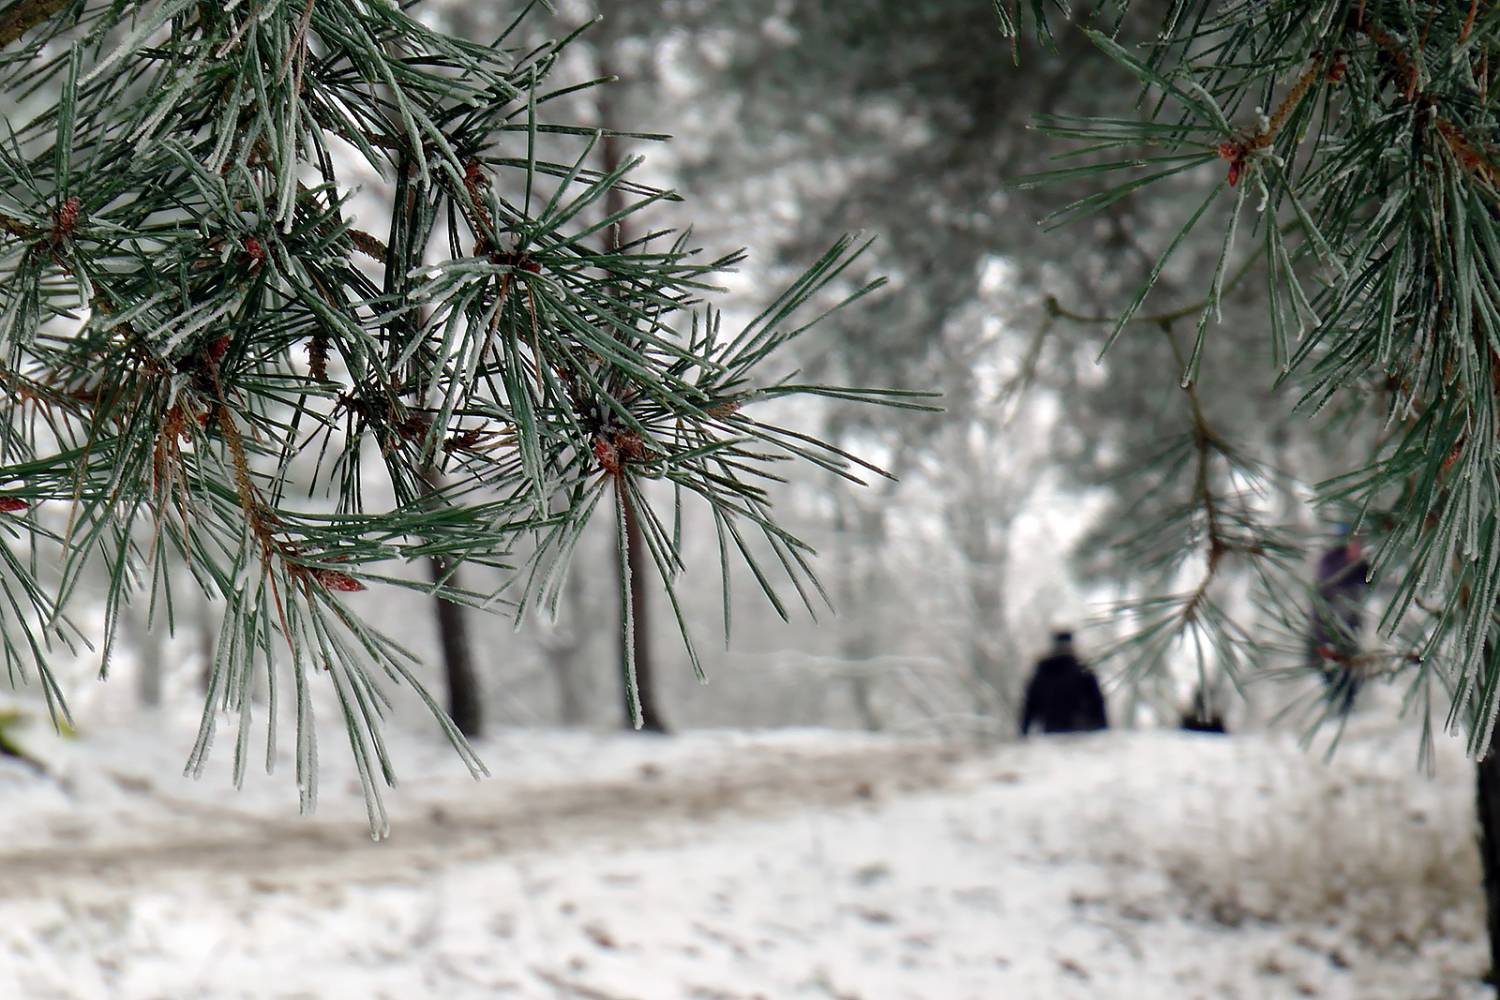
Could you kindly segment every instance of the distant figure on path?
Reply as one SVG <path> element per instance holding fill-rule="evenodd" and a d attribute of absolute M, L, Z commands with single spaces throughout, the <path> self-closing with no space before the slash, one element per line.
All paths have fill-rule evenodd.
<path fill-rule="evenodd" d="M 1338 711 L 1346 714 L 1351 710 L 1362 682 L 1355 660 L 1358 653 L 1369 565 L 1363 557 L 1361 539 L 1341 526 L 1339 532 L 1342 538 L 1339 544 L 1324 553 L 1318 564 L 1308 643 L 1308 665 L 1322 674 L 1330 699 L 1338 704 Z"/>
<path fill-rule="evenodd" d="M 1105 704 L 1100 687 L 1092 671 L 1074 656 L 1071 631 L 1058 631 L 1053 634 L 1053 646 L 1048 655 L 1038 663 L 1027 690 L 1020 726 L 1021 735 L 1026 735 L 1034 724 L 1046 733 L 1063 733 L 1108 729 Z"/>
<path fill-rule="evenodd" d="M 1218 710 L 1213 698 L 1206 692 L 1203 686 L 1199 685 L 1196 689 L 1190 706 L 1181 715 L 1181 727 L 1182 731 L 1222 734 L 1228 733 L 1222 715 Z"/>

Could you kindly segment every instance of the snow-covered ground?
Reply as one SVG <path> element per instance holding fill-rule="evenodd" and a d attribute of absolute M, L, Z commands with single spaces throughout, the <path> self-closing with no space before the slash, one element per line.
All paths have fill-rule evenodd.
<path fill-rule="evenodd" d="M 325 788 L 317 817 L 298 819 L 288 773 L 252 781 L 237 795 L 227 785 L 225 759 L 200 783 L 176 777 L 190 734 L 186 720 L 154 719 L 91 734 L 50 750 L 52 778 L 0 760 L 0 998 L 388 997 L 748 1000 L 752 998 L 1275 998 L 1481 998 L 1486 957 L 1471 820 L 1470 769 L 1455 746 L 1442 746 L 1433 780 L 1417 775 L 1412 741 L 1377 727 L 1353 733 L 1330 765 L 1280 734 L 1222 738 L 1140 731 L 977 748 L 809 731 L 768 734 L 703 733 L 670 739 L 511 731 L 479 747 L 495 776 L 476 785 L 442 744 L 405 735 L 393 747 L 404 782 L 391 796 L 392 836 L 373 844 L 352 772 L 331 742 L 324 752 Z"/>

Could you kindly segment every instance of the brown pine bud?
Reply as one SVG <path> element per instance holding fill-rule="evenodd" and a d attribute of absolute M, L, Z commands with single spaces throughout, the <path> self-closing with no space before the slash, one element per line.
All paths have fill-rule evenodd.
<path fill-rule="evenodd" d="M 330 569 L 316 569 L 313 575 L 318 582 L 330 590 L 342 592 L 359 592 L 367 589 L 363 583 L 346 573 Z"/>

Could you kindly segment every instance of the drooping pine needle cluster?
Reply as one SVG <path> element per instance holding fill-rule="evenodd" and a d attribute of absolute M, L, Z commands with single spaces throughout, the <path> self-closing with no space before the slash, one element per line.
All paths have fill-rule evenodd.
<path fill-rule="evenodd" d="M 1366 466 L 1322 487 L 1323 498 L 1343 505 L 1379 545 L 1374 574 L 1396 585 L 1380 626 L 1398 645 L 1394 662 L 1420 689 L 1435 683 L 1452 695 L 1450 723 L 1468 727 L 1475 752 L 1489 748 L 1500 688 L 1500 477 L 1496 477 L 1500 382 L 1500 130 L 1493 98 L 1500 75 L 1500 8 L 1476 1 L 1336 0 L 1212 3 L 1177 0 L 1153 45 L 1130 47 L 1097 30 L 1092 37 L 1141 86 L 1140 113 L 1105 120 L 1047 117 L 1038 126 L 1054 136 L 1083 141 L 1083 164 L 1029 179 L 1030 184 L 1124 173 L 1129 179 L 1075 202 L 1056 222 L 1101 210 L 1146 185 L 1173 183 L 1188 171 L 1218 171 L 1220 179 L 1177 229 L 1145 285 L 1114 325 L 1113 340 L 1132 323 L 1171 255 L 1222 221 L 1221 250 L 1180 376 L 1187 387 L 1197 378 L 1226 286 L 1250 274 L 1262 278 L 1273 373 L 1300 388 L 1300 404 L 1313 413 L 1351 398 L 1381 401 L 1385 424 Z"/>
<path fill-rule="evenodd" d="M 639 515 L 651 555 L 686 634 L 673 585 L 683 570 L 681 513 L 657 514 L 641 485 L 651 480 L 707 502 L 725 561 L 738 551 L 775 598 L 758 561 L 770 553 L 809 601 L 816 598 L 805 545 L 775 524 L 764 485 L 769 460 L 796 455 L 848 476 L 848 460 L 795 430 L 757 421 L 751 403 L 796 392 L 890 402 L 899 396 L 755 379 L 760 365 L 806 328 L 799 307 L 840 290 L 840 274 L 858 248 L 839 243 L 745 328 L 731 334 L 702 299 L 732 260 L 699 261 L 682 237 L 656 232 L 620 248 L 605 236 L 616 222 L 672 195 L 631 181 L 635 160 L 607 173 L 592 168 L 599 130 L 553 120 L 549 110 L 592 82 L 554 82 L 561 54 L 577 35 L 534 42 L 528 3 L 489 45 L 445 35 L 387 0 L 12 0 L 0 17 L 0 351 L 0 512 L 8 537 L 0 552 L 0 639 L 12 680 L 36 672 L 57 713 L 67 713 L 47 663 L 59 646 L 88 638 L 68 617 L 81 591 L 104 580 L 102 662 L 106 670 L 122 602 L 147 602 L 158 628 L 172 615 L 166 574 L 185 570 L 224 610 L 201 735 L 188 767 L 201 769 L 220 710 L 238 712 L 236 774 L 246 766 L 256 678 L 268 683 L 269 764 L 280 700 L 296 702 L 298 782 L 307 808 L 316 795 L 311 684 L 333 685 L 370 803 L 372 826 L 384 825 L 375 789 L 392 771 L 379 731 L 390 679 L 416 684 L 409 655 L 362 619 L 349 595 L 374 584 L 434 589 L 389 571 L 392 564 L 433 556 L 498 570 L 494 589 L 436 591 L 473 606 L 553 604 L 581 528 L 601 504 Z M 385 210 L 361 219 L 350 200 L 357 183 L 380 195 Z M 480 766 L 432 699 L 422 694 L 473 768 Z M 606 215 L 603 195 L 614 188 L 628 193 L 626 209 Z M 365 500 L 370 483 L 395 502 Z"/>

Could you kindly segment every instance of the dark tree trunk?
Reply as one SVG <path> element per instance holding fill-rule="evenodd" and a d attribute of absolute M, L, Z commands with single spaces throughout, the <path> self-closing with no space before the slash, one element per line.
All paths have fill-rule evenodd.
<path fill-rule="evenodd" d="M 582 726 L 587 720 L 584 679 L 581 674 L 579 656 L 586 643 L 584 631 L 580 626 L 585 614 L 583 587 L 579 573 L 569 573 L 563 595 L 563 612 L 557 625 L 543 634 L 541 644 L 549 670 L 557 686 L 559 722 L 565 726 Z"/>
<path fill-rule="evenodd" d="M 650 621 L 648 598 L 645 582 L 650 569 L 642 535 L 633 506 L 626 494 L 621 492 L 626 530 L 625 542 L 630 576 L 630 588 L 634 627 L 621 633 L 633 635 L 636 683 L 645 731 L 666 732 L 666 726 L 658 709 L 649 641 Z M 625 162 L 621 140 L 611 132 L 617 117 L 610 99 L 612 87 L 601 88 L 598 107 L 599 123 L 605 133 L 601 145 L 601 167 L 606 174 L 615 171 Z M 613 76 L 612 41 L 608 34 L 610 22 L 607 18 L 597 35 L 599 72 L 601 76 Z M 613 250 L 631 242 L 627 218 L 616 222 L 605 235 L 606 248 Z M 605 192 L 604 211 L 608 218 L 627 208 L 625 193 L 617 185 Z M 633 726 L 627 689 L 624 694 L 627 727 Z M 621 642 L 621 678 L 627 675 L 626 652 Z M 622 603 L 622 622 L 625 611 Z"/>
<path fill-rule="evenodd" d="M 1492 735 L 1486 752 L 1476 763 L 1476 815 L 1478 822 L 1478 847 L 1482 869 L 1486 916 L 1486 927 L 1490 952 L 1490 968 L 1485 978 L 1491 984 L 1500 983 L 1500 756 L 1497 752 L 1496 741 Z M 1484 646 L 1484 664 L 1492 664 L 1495 651 L 1491 639 L 1486 639 Z M 1482 724 L 1477 712 L 1471 718 L 1471 724 L 1477 726 Z"/>
<path fill-rule="evenodd" d="M 644 541 L 633 504 L 625 494 L 623 498 L 627 556 L 630 578 L 630 597 L 634 612 L 633 628 L 622 631 L 633 643 L 637 692 L 643 722 L 641 729 L 664 734 L 667 730 L 657 702 L 650 648 L 649 620 L 644 613 L 647 594 L 645 583 L 650 570 L 644 551 Z M 624 695 L 626 727 L 633 726 L 628 689 Z M 625 648 L 621 641 L 622 677 L 626 675 Z M 622 598 L 621 615 L 625 614 Z"/>
<path fill-rule="evenodd" d="M 481 737 L 483 730 L 483 714 L 481 693 L 473 663 L 467 626 L 466 609 L 461 605 L 434 595 L 434 614 L 444 672 L 448 715 L 462 734 L 470 738 Z M 429 576 L 434 585 L 441 583 L 458 588 L 458 571 L 448 560 L 434 556 L 429 559 Z M 435 467 L 429 466 L 422 471 L 424 493 L 441 489 L 441 474 Z"/>
<path fill-rule="evenodd" d="M 410 298 L 410 272 L 422 259 L 433 228 L 430 220 L 424 222 L 420 204 L 431 195 L 419 181 L 419 173 L 409 152 L 401 153 L 397 169 L 397 192 L 384 261 L 384 289 L 387 296 L 405 308 L 398 309 L 390 323 L 393 332 L 401 342 L 415 333 L 423 321 L 423 312 Z M 470 739 L 482 735 L 483 717 L 481 694 L 471 654 L 464 606 L 434 596 L 434 613 L 443 665 L 447 698 L 447 714 L 461 733 Z M 406 380 L 407 392 L 413 400 L 426 399 L 431 374 L 414 360 L 409 363 Z M 429 558 L 429 574 L 434 586 L 442 582 L 457 589 L 457 570 L 449 560 L 436 556 Z M 434 459 L 420 470 L 422 495 L 428 495 L 442 488 L 442 471 Z M 393 476 L 399 500 L 405 487 Z"/>
<path fill-rule="evenodd" d="M 1493 749 L 1476 764 L 1476 808 L 1479 824 L 1478 846 L 1482 865 L 1487 927 L 1491 964 L 1487 979 L 1493 983 L 1500 979 L 1500 756 Z"/>
<path fill-rule="evenodd" d="M 481 695 L 472 659 L 464 606 L 435 596 L 435 616 L 443 663 L 447 694 L 447 711 L 456 726 L 466 737 L 478 738 L 483 732 L 483 716 Z M 430 575 L 434 585 L 445 580 L 451 586 L 456 585 L 456 577 L 449 573 L 449 562 L 435 557 L 429 560 Z"/>

